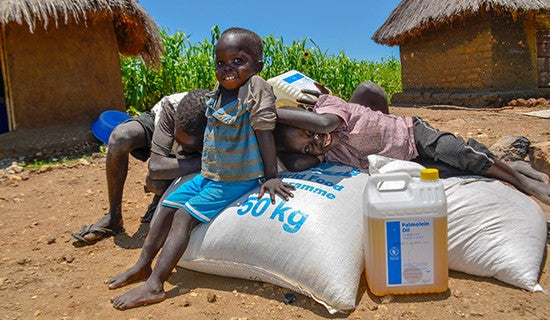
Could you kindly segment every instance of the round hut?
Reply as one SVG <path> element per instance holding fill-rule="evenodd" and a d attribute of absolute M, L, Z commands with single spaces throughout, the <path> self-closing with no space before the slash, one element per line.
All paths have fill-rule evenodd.
<path fill-rule="evenodd" d="M 68 149 L 67 139 L 77 144 L 89 138 L 89 127 L 103 110 L 125 110 L 119 55 L 140 55 L 148 64 L 158 62 L 162 47 L 157 25 L 135 0 L 24 0 L 12 1 L 2 0 L 0 4 L 0 56 L 2 71 L 0 82 L 3 87 L 0 98 L 0 159 L 35 152 L 44 156 L 48 153 L 60 153 L 50 149 Z"/>
<path fill-rule="evenodd" d="M 374 34 L 372 38 L 375 42 L 392 46 L 398 45 L 400 49 L 403 91 L 392 98 L 392 104 L 401 105 L 449 104 L 476 107 L 498 107 L 515 98 L 550 96 L 550 0 L 402 0 L 385 22 Z"/>

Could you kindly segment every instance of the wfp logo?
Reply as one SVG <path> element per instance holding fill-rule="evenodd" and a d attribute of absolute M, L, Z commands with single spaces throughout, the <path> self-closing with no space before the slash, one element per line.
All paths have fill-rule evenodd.
<path fill-rule="evenodd" d="M 392 257 L 396 257 L 398 256 L 400 252 L 398 248 L 397 247 L 393 247 L 389 249 L 389 255 Z"/>

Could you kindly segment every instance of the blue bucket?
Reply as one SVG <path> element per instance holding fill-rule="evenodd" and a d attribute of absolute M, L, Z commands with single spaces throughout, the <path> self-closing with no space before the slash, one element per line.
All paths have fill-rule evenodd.
<path fill-rule="evenodd" d="M 106 144 L 108 143 L 110 135 L 116 126 L 125 121 L 131 118 L 131 116 L 123 112 L 115 110 L 108 110 L 101 113 L 97 120 L 92 124 L 91 130 L 94 136 L 102 142 Z"/>

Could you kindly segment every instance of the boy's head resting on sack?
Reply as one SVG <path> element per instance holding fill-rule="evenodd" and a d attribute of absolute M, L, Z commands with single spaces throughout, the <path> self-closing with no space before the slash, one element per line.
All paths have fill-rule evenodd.
<path fill-rule="evenodd" d="M 205 95 L 209 91 L 200 89 L 191 91 L 183 98 L 176 107 L 175 132 L 175 139 L 181 147 L 180 154 L 187 156 L 200 151 L 202 149 L 203 137 L 206 125 L 206 121 L 205 112 L 206 108 L 205 99 Z"/>
<path fill-rule="evenodd" d="M 277 144 L 278 151 L 312 155 L 313 156 L 320 156 L 324 154 L 339 142 L 337 136 L 330 133 L 320 133 L 298 128 L 278 122 L 274 133 Z"/>

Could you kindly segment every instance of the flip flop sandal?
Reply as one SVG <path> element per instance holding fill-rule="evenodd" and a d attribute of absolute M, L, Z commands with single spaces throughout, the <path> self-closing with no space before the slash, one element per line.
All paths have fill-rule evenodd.
<path fill-rule="evenodd" d="M 148 208 L 146 212 L 141 218 L 141 223 L 147 223 L 151 222 L 154 214 L 158 205 L 156 203 L 155 205 L 151 204 Z"/>
<path fill-rule="evenodd" d="M 93 225 L 86 225 L 81 228 L 80 232 L 76 233 L 71 233 L 72 236 L 79 241 L 88 244 L 92 244 L 98 241 L 108 237 L 113 236 L 123 231 L 125 229 L 121 226 L 117 227 L 116 229 L 112 229 L 104 227 L 97 227 Z M 92 233 L 100 235 L 92 240 L 87 240 L 84 236 Z"/>
<path fill-rule="evenodd" d="M 141 218 L 141 223 L 147 223 L 151 222 L 154 214 L 159 203 L 161 197 L 156 195 L 155 195 L 147 209 L 145 213 Z"/>

